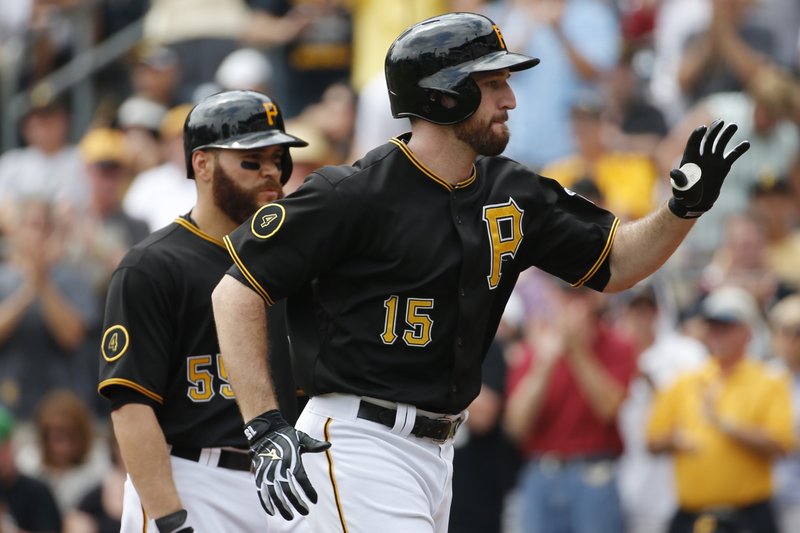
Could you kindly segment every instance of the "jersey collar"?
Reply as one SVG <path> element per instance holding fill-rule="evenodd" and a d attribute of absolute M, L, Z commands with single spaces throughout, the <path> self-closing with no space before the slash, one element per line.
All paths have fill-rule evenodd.
<path fill-rule="evenodd" d="M 191 220 L 184 217 L 177 217 L 174 222 L 185 228 L 192 233 L 205 240 L 217 245 L 226 250 L 225 244 L 220 240 L 200 230 Z"/>
<path fill-rule="evenodd" d="M 411 162 L 415 166 L 426 176 L 445 188 L 449 191 L 466 188 L 476 180 L 477 172 L 474 163 L 472 166 L 472 171 L 469 177 L 453 185 L 439 176 L 422 163 L 413 153 L 408 147 L 406 143 L 411 137 L 410 132 L 391 139 L 390 142 L 396 145 L 406 156 Z"/>

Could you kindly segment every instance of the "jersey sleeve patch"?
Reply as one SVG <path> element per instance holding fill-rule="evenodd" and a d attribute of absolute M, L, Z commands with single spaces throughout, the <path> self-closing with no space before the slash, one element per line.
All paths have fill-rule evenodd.
<path fill-rule="evenodd" d="M 285 217 L 285 211 L 283 206 L 279 204 L 267 204 L 259 209 L 254 215 L 251 220 L 251 231 L 253 235 L 261 239 L 267 239 L 273 236 L 282 227 Z"/>
<path fill-rule="evenodd" d="M 118 324 L 108 327 L 103 335 L 101 346 L 102 357 L 109 363 L 117 360 L 125 354 L 130 344 L 129 334 L 124 326 Z"/>

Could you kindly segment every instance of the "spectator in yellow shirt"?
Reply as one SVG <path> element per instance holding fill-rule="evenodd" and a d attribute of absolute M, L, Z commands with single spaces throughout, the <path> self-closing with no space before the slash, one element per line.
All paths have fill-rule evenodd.
<path fill-rule="evenodd" d="M 542 175 L 555 179 L 564 187 L 569 188 L 583 179 L 591 180 L 601 192 L 609 209 L 626 219 L 641 218 L 655 207 L 659 174 L 653 160 L 646 153 L 617 151 L 608 146 L 605 133 L 607 128 L 604 117 L 605 103 L 599 93 L 585 91 L 571 108 L 572 127 L 578 149 L 575 153 L 546 165 L 542 170 Z"/>
<path fill-rule="evenodd" d="M 752 296 L 740 287 L 727 286 L 714 290 L 703 303 L 702 312 L 708 328 L 707 344 L 712 357 L 702 368 L 681 376 L 656 399 L 646 432 L 650 452 L 672 454 L 674 458 L 675 480 L 679 507 L 670 525 L 669 533 L 692 533 L 698 531 L 713 531 L 724 522 L 735 531 L 758 533 L 777 533 L 771 502 L 773 487 L 771 469 L 774 461 L 792 447 L 793 439 L 790 392 L 788 375 L 748 357 L 746 353 L 752 326 L 758 319 L 758 308 Z"/>

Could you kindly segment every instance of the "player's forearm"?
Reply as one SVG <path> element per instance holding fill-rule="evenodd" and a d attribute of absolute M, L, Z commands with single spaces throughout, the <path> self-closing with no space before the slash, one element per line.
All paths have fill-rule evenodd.
<path fill-rule="evenodd" d="M 625 388 L 612 377 L 597 361 L 590 353 L 576 353 L 567 357 L 574 376 L 590 407 L 597 417 L 604 422 L 610 422 L 615 420 L 618 410 L 625 396 Z"/>
<path fill-rule="evenodd" d="M 713 58 L 715 51 L 714 42 L 709 34 L 705 34 L 685 52 L 683 60 L 678 70 L 677 77 L 678 84 L 682 92 L 687 93 L 691 91 L 697 83 L 701 76 L 705 75 L 709 64 Z"/>
<path fill-rule="evenodd" d="M 628 289 L 657 270 L 678 247 L 694 224 L 695 220 L 683 219 L 673 215 L 665 203 L 655 211 L 640 219 L 624 223 L 619 228 L 611 251 L 610 264 L 611 276 L 604 292 L 616 292 Z"/>
<path fill-rule="evenodd" d="M 749 85 L 757 74 L 760 67 L 768 63 L 768 59 L 764 57 L 753 49 L 743 40 L 735 29 L 731 27 L 727 27 L 718 33 L 716 37 L 719 49 L 722 59 L 743 85 Z"/>
<path fill-rule="evenodd" d="M 132 480 L 146 512 L 150 518 L 158 518 L 183 508 L 174 483 L 167 445 L 164 435 L 153 411 L 149 406 L 141 404 L 127 404 L 111 412 L 114 430 L 126 468 Z"/>
<path fill-rule="evenodd" d="M 600 75 L 600 71 L 575 48 L 565 34 L 560 26 L 554 26 L 554 33 L 561 43 L 572 65 L 582 81 L 589 82 L 595 81 Z"/>
<path fill-rule="evenodd" d="M 225 367 L 239 407 L 245 422 L 269 410 L 278 408 L 268 370 L 267 351 L 267 331 L 266 312 L 263 301 L 255 292 L 232 277 L 225 275 L 212 294 L 214 315 L 220 348 Z"/>
<path fill-rule="evenodd" d="M 718 430 L 741 446 L 746 448 L 755 453 L 770 459 L 781 456 L 787 452 L 780 443 L 766 432 L 759 428 L 742 426 L 734 422 L 722 420 L 718 420 L 715 424 Z"/>
<path fill-rule="evenodd" d="M 655 455 L 666 454 L 672 454 L 679 450 L 676 444 L 674 436 L 671 434 L 666 436 L 654 437 L 648 437 L 647 442 L 647 448 L 650 453 Z"/>
<path fill-rule="evenodd" d="M 553 364 L 543 364 L 540 368 L 535 368 L 526 375 L 511 395 L 507 404 L 503 422 L 503 429 L 509 437 L 516 442 L 522 442 L 538 418 L 545 400 L 545 395 L 553 367 Z"/>
<path fill-rule="evenodd" d="M 86 326 L 79 312 L 50 281 L 46 281 L 40 293 L 44 319 L 57 342 L 65 349 L 70 350 L 77 348 L 84 339 L 86 334 Z"/>
<path fill-rule="evenodd" d="M 16 329 L 24 314 L 28 308 L 35 300 L 35 294 L 28 283 L 24 283 L 19 289 L 1 302 L 0 303 L 0 343 L 4 342 Z"/>

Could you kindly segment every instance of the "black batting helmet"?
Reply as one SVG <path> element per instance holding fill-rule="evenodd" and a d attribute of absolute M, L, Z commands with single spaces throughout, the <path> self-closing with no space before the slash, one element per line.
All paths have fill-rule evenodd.
<path fill-rule="evenodd" d="M 452 13 L 428 19 L 414 25 L 402 33 L 389 48 L 385 62 L 385 73 L 392 112 L 395 118 L 415 116 L 437 124 L 453 124 L 466 119 L 478 108 L 481 96 L 479 88 L 469 74 L 509 68 L 512 72 L 527 69 L 539 64 L 539 59 L 508 52 L 499 28 L 487 17 L 471 13 Z M 441 94 L 447 95 L 455 100 L 455 106 L 445 107 L 441 100 Z"/>
<path fill-rule="evenodd" d="M 194 180 L 194 175 L 191 161 L 193 152 L 197 150 L 215 148 L 246 150 L 276 145 L 286 146 L 281 163 L 281 183 L 285 184 L 292 172 L 292 161 L 288 147 L 307 147 L 307 142 L 285 132 L 283 118 L 277 104 L 267 96 L 254 91 L 244 90 L 234 90 L 219 93 L 209 96 L 195 106 L 190 112 L 184 124 L 184 149 L 187 167 L 187 177 Z"/>

